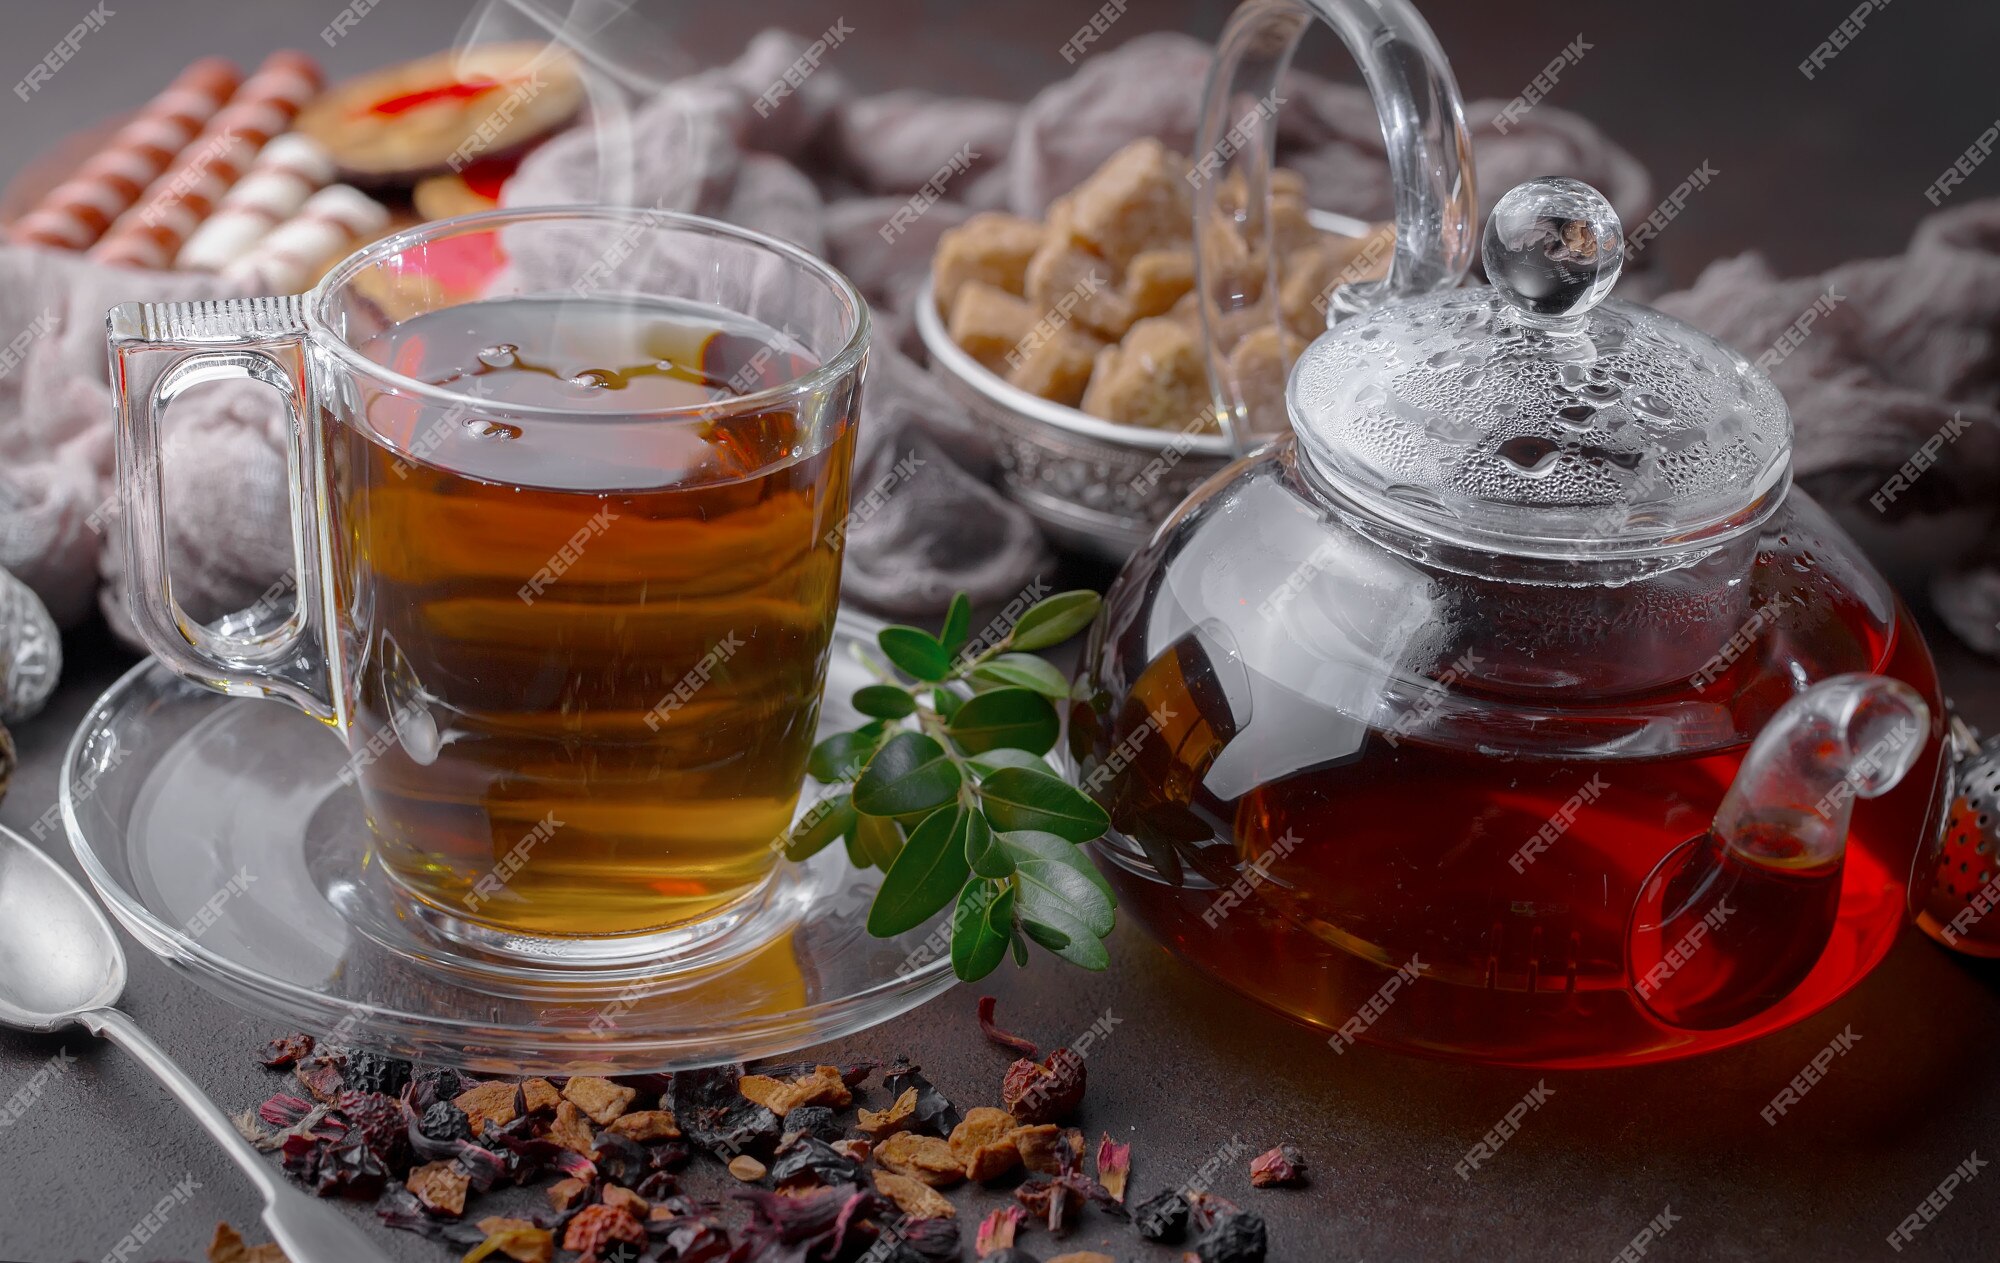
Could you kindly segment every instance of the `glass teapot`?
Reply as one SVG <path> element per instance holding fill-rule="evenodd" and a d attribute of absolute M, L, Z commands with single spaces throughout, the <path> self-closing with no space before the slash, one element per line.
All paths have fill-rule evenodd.
<path fill-rule="evenodd" d="M 1222 36 L 1198 150 L 1227 157 L 1197 194 L 1201 292 L 1209 328 L 1277 315 L 1266 201 L 1277 83 L 1311 15 L 1326 17 L 1361 62 L 1383 120 L 1396 187 L 1397 249 L 1387 279 L 1334 293 L 1328 330 L 1297 354 L 1284 397 L 1290 427 L 1197 490 L 1116 578 L 1085 651 L 1069 727 L 1073 770 L 1114 822 L 1097 850 L 1129 913 L 1189 961 L 1236 989 L 1327 1030 L 1335 1054 L 1360 1041 L 1474 1060 L 1541 1066 L 1625 1064 L 1716 1049 L 1795 1022 L 1842 994 L 1878 963 L 1929 889 L 1944 788 L 1943 709 L 1929 652 L 1892 590 L 1790 477 L 1790 418 L 1780 393 L 1745 357 L 1666 315 L 1609 297 L 1625 251 L 1619 219 L 1595 189 L 1568 179 L 1533 180 L 1499 199 L 1481 242 L 1490 286 L 1462 287 L 1477 219 L 1460 97 L 1432 35 L 1402 0 L 1250 0 Z M 1258 383 L 1232 381 L 1218 356 L 1212 376 L 1224 424 L 1254 434 Z"/>

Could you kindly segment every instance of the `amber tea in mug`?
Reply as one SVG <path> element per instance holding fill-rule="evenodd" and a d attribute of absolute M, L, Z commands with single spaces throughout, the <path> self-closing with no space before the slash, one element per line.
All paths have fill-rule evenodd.
<path fill-rule="evenodd" d="M 342 264 L 306 303 L 301 391 L 310 399 L 300 456 L 312 477 L 295 518 L 309 572 L 291 635 L 323 646 L 326 680 L 266 669 L 253 678 L 340 727 L 350 750 L 340 778 L 357 788 L 383 869 L 426 909 L 456 923 L 533 939 L 616 936 L 715 924 L 774 871 L 814 737 L 836 610 L 866 313 L 846 283 L 805 254 L 707 222 L 644 212 L 603 225 L 617 248 L 640 254 L 612 232 L 681 235 L 654 243 L 655 289 L 534 284 L 532 267 L 505 267 L 479 292 L 453 286 L 464 257 L 407 247 L 385 264 Z M 577 259 L 574 213 L 543 212 L 569 253 Z M 504 258 L 522 225 L 498 224 L 481 250 Z M 149 634 L 183 657 L 213 646 L 175 641 L 156 621 Z M 217 655 L 251 656 L 231 638 Z"/>

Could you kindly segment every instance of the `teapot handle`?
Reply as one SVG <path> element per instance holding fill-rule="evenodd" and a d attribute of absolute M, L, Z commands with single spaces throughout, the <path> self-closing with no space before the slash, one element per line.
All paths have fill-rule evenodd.
<path fill-rule="evenodd" d="M 1338 33 L 1361 69 L 1381 121 L 1395 193 L 1395 245 L 1386 281 L 1337 283 L 1323 298 L 1329 321 L 1385 303 L 1457 285 L 1468 269 L 1476 244 L 1477 208 L 1472 159 L 1459 88 L 1432 31 L 1407 0 L 1245 0 L 1224 28 L 1205 88 L 1193 170 L 1197 278 L 1212 388 L 1223 426 L 1240 451 L 1254 442 L 1248 395 L 1232 374 L 1220 331 L 1278 325 L 1277 272 L 1267 205 L 1281 84 L 1298 43 L 1314 16 L 1322 18 Z M 1235 227 L 1251 258 L 1265 260 L 1265 282 L 1253 300 L 1231 283 L 1217 255 L 1219 243 L 1203 230 L 1218 218 Z M 1241 202 L 1225 208 L 1217 195 L 1240 180 Z"/>

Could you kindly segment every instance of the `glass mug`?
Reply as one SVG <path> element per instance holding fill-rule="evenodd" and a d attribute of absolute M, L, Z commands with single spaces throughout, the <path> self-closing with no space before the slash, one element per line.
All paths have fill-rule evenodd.
<path fill-rule="evenodd" d="M 744 917 L 778 860 L 812 748 L 836 612 L 857 409 L 870 329 L 866 303 L 838 271 L 789 244 L 713 221 L 660 211 L 581 207 L 498 211 L 424 225 L 360 249 L 303 296 L 116 307 L 109 319 L 134 623 L 159 660 L 188 679 L 230 693 L 281 697 L 338 730 L 350 750 L 339 779 L 358 788 L 383 868 L 447 936 L 499 950 L 586 960 L 703 941 Z M 282 626 L 235 617 L 203 627 L 180 610 L 169 574 L 160 480 L 161 418 L 196 384 L 234 378 L 260 381 L 286 396 L 291 415 L 290 485 L 298 602 Z"/>

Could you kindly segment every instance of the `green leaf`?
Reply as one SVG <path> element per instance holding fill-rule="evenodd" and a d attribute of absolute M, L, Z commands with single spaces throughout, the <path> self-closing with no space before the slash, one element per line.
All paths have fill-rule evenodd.
<path fill-rule="evenodd" d="M 925 734 L 905 730 L 896 734 L 881 748 L 855 785 L 853 797 L 855 807 L 867 816 L 906 816 L 936 808 L 956 799 L 962 779 L 960 771 L 937 742 Z"/>
<path fill-rule="evenodd" d="M 1021 931 L 1017 930 L 1010 937 L 1012 952 L 1017 968 L 1026 968 L 1029 957 L 1027 943 Z"/>
<path fill-rule="evenodd" d="M 1056 909 L 1044 908 L 1031 915 L 1023 908 L 1020 914 L 1023 930 L 1061 958 L 1079 967 L 1099 972 L 1109 966 L 1109 954 L 1101 940 L 1064 912 Z M 1050 940 L 1062 935 L 1063 941 L 1059 947 Z"/>
<path fill-rule="evenodd" d="M 1000 830 L 1037 830 L 1052 833 L 1073 842 L 1087 842 L 1101 836 L 1109 824 L 1108 815 L 1097 804 L 1053 774 L 1021 768 L 1003 768 L 986 777 L 978 787 L 989 821 Z M 865 812 L 870 810 L 856 789 L 857 805 Z M 877 766 L 887 753 L 877 756 Z"/>
<path fill-rule="evenodd" d="M 894 820 L 863 815 L 859 815 L 848 853 L 858 867 L 879 869 L 885 872 L 892 866 L 904 847 L 902 832 Z"/>
<path fill-rule="evenodd" d="M 885 877 L 871 907 L 867 923 L 869 934 L 887 938 L 917 927 L 953 901 L 971 874 L 966 858 L 966 829 L 973 814 L 962 806 L 934 812 L 913 831 Z"/>
<path fill-rule="evenodd" d="M 972 882 L 961 891 L 954 914 L 951 955 L 954 972 L 962 981 L 975 981 L 991 973 L 1005 958 L 1011 926 L 1013 893 L 1011 888 L 994 886 L 985 882 Z M 995 912 L 1004 902 L 1005 912 L 1001 922 L 1007 929 L 995 929 Z"/>
<path fill-rule="evenodd" d="M 863 686 L 852 695 L 852 705 L 862 714 L 881 719 L 897 719 L 913 714 L 916 703 L 907 690 L 899 686 L 886 684 Z"/>
<path fill-rule="evenodd" d="M 1003 878 L 1011 875 L 1014 869 L 1013 860 L 1003 848 L 995 844 L 995 836 L 982 812 L 973 812 L 966 834 L 967 859 L 973 871 L 985 878 Z"/>
<path fill-rule="evenodd" d="M 1023 750 L 1001 747 L 969 757 L 966 762 L 983 776 L 1008 767 L 1022 768 L 1043 773 L 1050 772 L 1050 766 L 1043 758 Z"/>
<path fill-rule="evenodd" d="M 1075 846 L 1052 834 L 1029 831 L 996 834 L 996 843 L 1008 853 L 1016 869 L 1021 913 L 1024 918 L 1052 909 L 1066 912 L 1100 938 L 1110 933 L 1115 922 L 1113 901 L 1107 881 Z"/>
<path fill-rule="evenodd" d="M 881 723 L 869 723 L 850 731 L 837 733 L 818 743 L 813 749 L 809 758 L 808 770 L 814 779 L 829 785 L 851 780 L 860 774 L 883 740 L 885 729 Z"/>
<path fill-rule="evenodd" d="M 1050 596 L 1031 607 L 1019 618 L 1007 643 L 1013 650 L 1039 650 L 1059 644 L 1086 628 L 1096 616 L 1102 600 L 1096 593 L 1088 591 L 1071 591 Z"/>
<path fill-rule="evenodd" d="M 953 598 L 948 608 L 942 629 L 938 638 L 948 654 L 955 658 L 967 642 L 970 630 L 971 604 L 966 593 L 960 591 Z"/>
<path fill-rule="evenodd" d="M 970 755 L 998 748 L 1015 748 L 1042 755 L 1054 746 L 1060 730 L 1060 720 L 1048 699 L 1026 688 L 1006 687 L 982 693 L 968 700 L 950 722 L 948 730 L 954 741 Z"/>
<path fill-rule="evenodd" d="M 1007 653 L 981 664 L 970 673 L 971 680 L 994 685 L 1004 685 L 1025 688 L 1055 700 L 1068 700 L 1069 682 L 1057 668 L 1041 658 L 1026 653 Z"/>
<path fill-rule="evenodd" d="M 785 849 L 786 858 L 795 861 L 805 860 L 824 848 L 836 838 L 847 836 L 855 827 L 857 816 L 848 794 L 840 793 L 816 802 L 788 832 Z"/>
<path fill-rule="evenodd" d="M 964 699 L 947 687 L 940 686 L 932 690 L 931 696 L 933 707 L 937 713 L 948 721 L 954 716 L 962 706 Z"/>
<path fill-rule="evenodd" d="M 878 644 L 893 663 L 907 673 L 921 680 L 934 682 L 945 679 L 951 669 L 951 656 L 937 639 L 917 628 L 897 625 L 883 628 L 878 634 Z"/>
<path fill-rule="evenodd" d="M 1053 952 L 1060 952 L 1071 944 L 1070 935 L 1064 930 L 1030 919 L 1023 918 L 1022 927 L 1025 934 L 1039 945 Z"/>

